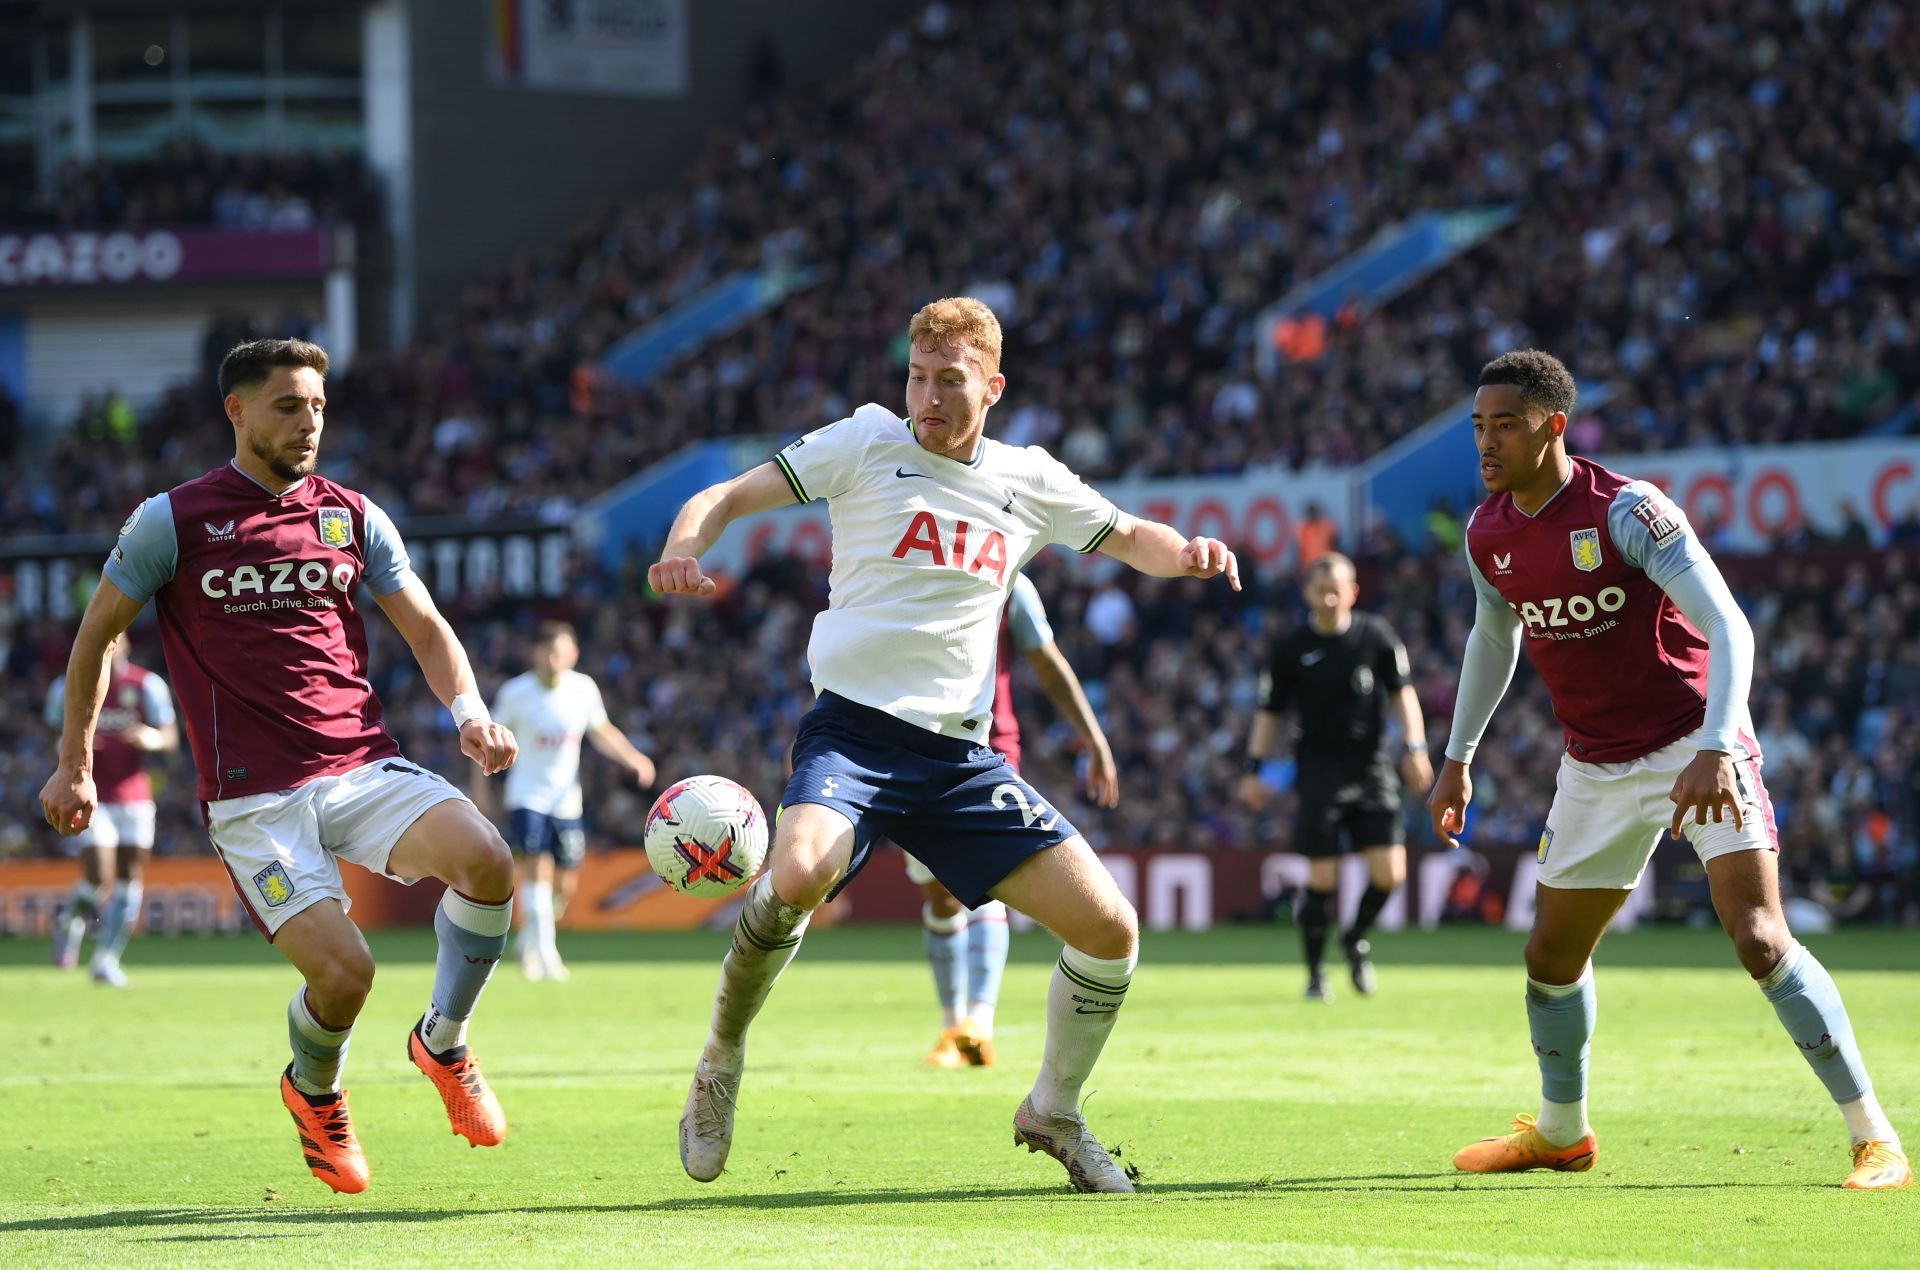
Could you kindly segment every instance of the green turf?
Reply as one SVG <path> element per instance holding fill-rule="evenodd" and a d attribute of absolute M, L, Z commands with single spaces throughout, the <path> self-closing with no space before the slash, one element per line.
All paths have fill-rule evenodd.
<path fill-rule="evenodd" d="M 1057 1164 L 1012 1148 L 1009 1119 L 1037 1063 L 1049 947 L 1039 935 L 1018 937 L 1002 1003 L 999 1068 L 948 1072 L 918 1063 L 938 1027 L 915 931 L 830 929 L 813 935 L 755 1031 L 732 1164 L 717 1184 L 699 1186 L 679 1171 L 674 1127 L 703 1028 L 722 934 L 574 938 L 571 984 L 527 984 L 509 967 L 488 991 L 473 1037 L 514 1125 L 505 1147 L 477 1152 L 449 1135 L 435 1095 L 404 1059 L 404 1034 L 430 988 L 430 937 L 409 933 L 375 940 L 383 968 L 353 1045 L 348 1080 L 374 1183 L 363 1197 L 338 1199 L 307 1175 L 276 1093 L 292 974 L 252 939 L 143 941 L 126 958 L 136 989 L 119 995 L 37 965 L 45 945 L 0 940 L 0 1031 L 10 1056 L 0 1080 L 0 1264 L 509 1262 L 953 1264 L 1912 1264 L 1920 1250 L 1920 1191 L 1856 1195 L 1836 1188 L 1848 1164 L 1838 1115 L 1716 933 L 1650 929 L 1612 939 L 1602 953 L 1594 1102 L 1602 1156 L 1591 1174 L 1466 1178 L 1450 1170 L 1451 1151 L 1535 1103 L 1514 936 L 1462 931 L 1380 938 L 1381 993 L 1313 1007 L 1299 998 L 1290 931 L 1148 936 L 1145 962 L 1095 1085 L 1089 1117 L 1145 1174 L 1136 1198 L 1071 1195 Z M 1920 953 L 1911 934 L 1861 932 L 1813 941 L 1841 982 L 1889 1112 L 1920 1136 Z"/>

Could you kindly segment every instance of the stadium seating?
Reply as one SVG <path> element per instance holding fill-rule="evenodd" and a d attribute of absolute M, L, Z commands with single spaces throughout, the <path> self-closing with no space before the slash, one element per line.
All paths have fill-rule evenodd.
<path fill-rule="evenodd" d="M 333 386 L 343 428 L 333 460 L 357 458 L 348 430 L 384 438 L 380 469 L 353 473 L 399 511 L 565 509 L 690 441 L 734 432 L 792 432 L 865 400 L 898 397 L 897 337 L 903 315 L 932 294 L 970 289 L 994 301 L 1008 321 L 1014 389 L 1003 430 L 1069 453 L 1089 475 L 1196 473 L 1362 459 L 1460 394 L 1486 356 L 1529 341 L 1558 350 L 1583 377 L 1615 381 L 1621 395 L 1575 427 L 1576 446 L 1591 451 L 1853 435 L 1913 403 L 1920 388 L 1920 298 L 1903 282 L 1920 256 L 1920 114 L 1900 85 L 1920 45 L 1920 26 L 1902 5 L 1794 6 L 1732 18 L 1705 0 L 1681 0 L 1645 14 L 1564 5 L 1545 23 L 1521 0 L 1469 4 L 1297 5 L 1283 23 L 1249 0 L 1194 11 L 1137 1 L 1072 9 L 996 2 L 969 6 L 966 39 L 933 22 L 893 33 L 867 62 L 825 93 L 777 96 L 712 145 L 681 187 L 662 197 L 594 210 L 567 236 L 476 282 L 421 346 L 366 358 Z M 1249 370 L 1253 313 L 1288 287 L 1338 261 L 1380 226 L 1430 206 L 1516 202 L 1516 224 L 1381 312 L 1346 311 L 1321 356 L 1263 383 Z M 597 385 L 590 364 L 615 339 L 733 270 L 798 260 L 819 267 L 820 283 L 638 392 Z M 157 202 L 208 205 L 213 178 L 168 178 L 163 196 L 125 195 L 126 181 L 96 171 L 75 175 L 76 202 L 106 215 Z M 222 438 L 180 446 L 176 425 L 204 411 L 204 384 L 145 428 L 160 476 L 198 471 Z M 1632 69 L 1654 47 L 1676 65 L 1645 90 Z M 1022 66 L 1013 82 L 983 67 Z"/>
<path fill-rule="evenodd" d="M 831 90 L 777 97 L 722 137 L 671 195 L 595 210 L 570 234 L 481 279 L 418 347 L 365 357 L 336 379 L 326 468 L 402 514 L 529 512 L 559 521 L 610 480 L 714 434 L 797 431 L 865 400 L 897 400 L 902 318 L 928 296 L 962 290 L 988 297 L 1007 321 L 1012 396 L 994 422 L 1004 439 L 1048 444 L 1089 476 L 1191 474 L 1362 460 L 1465 390 L 1483 358 L 1536 342 L 1621 391 L 1604 410 L 1575 421 L 1574 448 L 1588 452 L 1855 435 L 1914 402 L 1919 391 L 1920 115 L 1910 86 L 1920 21 L 1892 0 L 1747 11 L 1695 0 L 1640 10 L 1522 4 L 1301 3 L 1284 23 L 1250 0 L 1229 0 L 1182 15 L 1149 0 L 1063 8 L 984 1 L 967 7 L 967 38 L 928 25 L 900 30 Z M 1807 562 L 1743 593 L 1765 650 L 1754 697 L 1794 885 L 1848 914 L 1887 919 L 1917 897 L 1920 582 L 1908 571 L 1866 589 L 1841 567 Z M 1035 566 L 1065 651 L 1088 679 L 1129 783 L 1117 812 L 1073 811 L 1099 841 L 1227 848 L 1277 840 L 1287 803 L 1253 818 L 1229 799 L 1245 729 L 1272 593 L 1241 603 L 1146 580 L 1107 589 L 1102 609 L 1131 619 L 1089 630 L 1087 582 L 1045 556 Z M 713 608 L 648 606 L 632 583 L 583 563 L 570 610 L 617 719 L 672 772 L 727 771 L 770 798 L 804 697 L 804 644 L 820 581 L 770 566 Z M 1252 315 L 1291 284 L 1338 261 L 1378 227 L 1425 207 L 1516 202 L 1516 224 L 1382 311 L 1343 312 L 1320 355 L 1263 382 L 1251 369 Z M 128 437 L 79 427 L 40 480 L 0 489 L 8 525 L 52 532 L 112 529 L 137 497 L 202 471 L 227 453 L 203 371 Z M 593 358 L 623 334 L 732 270 L 798 260 L 820 268 L 821 283 L 638 390 L 616 390 L 589 373 Z M 1429 712 L 1443 718 L 1472 601 L 1454 558 L 1377 541 L 1361 551 L 1373 602 L 1401 626 Z M 6 651 L 0 743 L 0 851 L 44 846 L 28 810 L 52 752 L 35 719 L 69 632 L 14 624 Z M 1543 695 L 1524 673 L 1481 764 L 1477 831 L 1510 842 L 1536 834 L 1558 745 Z M 70 200 L 42 214 L 118 219 L 215 206 L 224 178 L 77 172 Z M 440 712 L 389 635 L 374 656 L 391 714 L 411 753 L 451 774 L 461 770 Z M 518 665 L 517 623 L 476 610 L 461 624 L 490 688 Z M 635 824 L 639 797 L 589 762 L 589 795 L 600 825 Z M 1073 783 L 1065 763 L 1033 744 L 1034 779 L 1060 797 Z M 326 198 L 294 177 L 260 168 L 245 189 Z M 167 849 L 200 849 L 180 784 Z M 1634 68 L 1655 47 L 1672 70 L 1644 91 Z M 707 657 L 715 641 L 745 641 L 753 659 Z M 1861 590 L 1859 607 L 1829 602 L 1839 585 Z"/>

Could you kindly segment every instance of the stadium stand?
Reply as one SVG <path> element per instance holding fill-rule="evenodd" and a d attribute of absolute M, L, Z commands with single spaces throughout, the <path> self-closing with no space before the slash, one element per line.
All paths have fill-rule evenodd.
<path fill-rule="evenodd" d="M 1537 341 L 1620 394 L 1574 426 L 1583 452 L 1855 436 L 1911 405 L 1920 391 L 1920 96 L 1912 87 L 1920 18 L 1890 1 L 1733 12 L 1707 0 L 1651 6 L 1306 2 L 1286 25 L 1244 0 L 1179 13 L 1147 1 L 1064 7 L 983 2 L 959 6 L 967 29 L 929 19 L 891 34 L 872 58 L 821 96 L 775 96 L 710 149 L 674 195 L 592 211 L 565 240 L 536 247 L 487 279 L 419 347 L 363 356 L 329 386 L 338 405 L 326 466 L 403 515 L 532 513 L 559 523 L 608 483 L 699 439 L 757 432 L 792 433 L 866 400 L 895 401 L 901 317 L 932 293 L 965 290 L 989 299 L 1007 320 L 1014 389 L 995 434 L 1051 446 L 1091 477 L 1208 473 L 1362 460 L 1459 395 L 1491 352 Z M 1794 887 L 1846 916 L 1892 921 L 1920 898 L 1920 577 L 1903 558 L 1856 555 L 1844 564 L 1809 555 L 1741 588 L 1764 650 L 1754 699 Z M 1034 565 L 1064 649 L 1089 683 L 1127 775 L 1126 801 L 1112 814 L 1068 804 L 1099 841 L 1227 848 L 1281 840 L 1288 805 L 1252 818 L 1230 800 L 1270 604 L 1286 608 L 1291 580 L 1270 576 L 1242 603 L 1142 580 L 1100 585 L 1045 556 Z M 824 582 L 775 563 L 740 581 L 718 606 L 651 606 L 633 583 L 582 558 L 571 597 L 540 616 L 572 616 L 617 720 L 671 772 L 726 771 L 769 797 L 803 701 L 806 627 Z M 35 479 L 0 488 L 9 525 L 48 533 L 112 529 L 136 499 L 221 461 L 227 444 L 202 373 L 137 424 L 99 401 Z M 1260 380 L 1248 345 L 1259 306 L 1344 257 L 1379 227 L 1422 208 L 1501 202 L 1523 209 L 1513 226 L 1383 310 L 1343 312 L 1318 356 Z M 735 269 L 798 261 L 820 269 L 819 283 L 638 390 L 598 381 L 590 365 L 615 340 Z M 1358 549 L 1373 602 L 1402 629 L 1439 739 L 1472 601 L 1455 556 L 1379 540 Z M 37 716 L 69 632 L 0 619 L 6 642 L 0 746 L 0 851 L 45 847 L 27 812 L 52 755 Z M 150 188 L 140 173 L 76 172 L 57 217 L 154 218 L 159 207 L 217 210 L 221 191 L 349 208 L 357 198 L 261 163 L 213 177 L 191 164 Z M 1537 833 L 1559 743 L 1543 695 L 1525 674 L 1479 769 L 1478 833 L 1516 843 Z M 383 631 L 379 685 L 409 753 L 452 774 L 451 736 L 396 641 Z M 528 618 L 481 600 L 458 615 L 489 688 L 517 668 Z M 641 797 L 589 763 L 589 799 L 601 826 L 636 823 Z M 174 796 L 162 849 L 202 849 L 197 822 Z M 1035 780 L 1063 797 L 1073 777 L 1037 746 Z M 708 656 L 718 642 L 752 645 L 752 659 Z M 1051 64 L 1018 56 L 1031 46 L 1060 50 Z M 1667 72 L 1639 76 L 1653 47 Z"/>
<path fill-rule="evenodd" d="M 1487 355 L 1529 342 L 1557 349 L 1589 381 L 1611 380 L 1620 394 L 1575 426 L 1585 452 L 1852 436 L 1912 406 L 1920 389 L 1920 295 L 1906 285 L 1920 251 L 1920 112 L 1905 69 L 1920 50 L 1920 21 L 1896 3 L 1788 6 L 1735 18 L 1705 0 L 1627 10 L 1561 5 L 1542 23 L 1518 0 L 1448 7 L 1412 0 L 1362 8 L 1315 0 L 1284 24 L 1243 0 L 1186 12 L 1140 0 L 1116 6 L 965 5 L 963 41 L 952 16 L 894 32 L 866 63 L 821 96 L 777 95 L 721 137 L 673 195 L 594 210 L 562 241 L 536 247 L 472 289 L 423 346 L 365 358 L 333 384 L 342 419 L 383 442 L 378 464 L 343 468 L 401 511 L 567 511 L 584 497 L 695 440 L 737 433 L 796 431 L 865 400 L 894 398 L 899 317 L 936 291 L 974 291 L 1000 308 L 1011 332 L 1016 387 L 1002 435 L 1056 446 L 1092 476 L 1159 475 L 1358 461 L 1457 398 Z M 1252 315 L 1289 286 L 1334 264 L 1381 226 L 1426 207 L 1514 201 L 1515 225 L 1381 312 L 1344 311 L 1318 357 L 1263 383 L 1251 370 Z M 734 270 L 796 261 L 818 267 L 819 283 L 639 390 L 597 383 L 591 364 L 613 341 Z M 193 443 L 203 390 L 140 428 L 157 476 L 201 471 L 225 438 Z M 212 204 L 213 180 L 174 176 L 161 183 Z M 1674 65 L 1644 88 L 1635 70 L 1655 47 Z M 295 191 L 302 181 L 263 163 L 249 170 Z M 1062 50 L 1051 63 L 1019 58 L 1033 46 Z M 364 458 L 343 434 L 333 461 Z M 96 173 L 82 190 L 128 188 Z M 982 70 L 1024 64 L 1015 83 Z M 379 471 L 410 474 L 382 489 Z"/>

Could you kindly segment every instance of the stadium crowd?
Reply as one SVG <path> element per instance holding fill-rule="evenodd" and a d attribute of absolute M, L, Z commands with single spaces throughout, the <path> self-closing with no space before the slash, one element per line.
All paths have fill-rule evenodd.
<path fill-rule="evenodd" d="M 1846 919 L 1920 922 L 1920 554 L 1794 556 L 1759 570 L 1730 569 L 1759 647 L 1752 701 L 1790 889 Z M 1290 762 L 1269 767 L 1283 794 L 1261 813 L 1248 812 L 1233 797 L 1267 639 L 1299 617 L 1291 572 L 1257 576 L 1244 596 L 1141 577 L 1045 552 L 1028 568 L 1048 602 L 1057 642 L 1079 671 L 1111 741 L 1122 776 L 1123 802 L 1109 813 L 1077 798 L 1075 738 L 1020 667 L 1018 678 L 1029 774 L 1097 844 L 1220 850 L 1285 847 L 1291 832 Z M 824 578 L 789 560 L 768 560 L 710 604 L 662 603 L 582 560 L 572 594 L 538 612 L 578 623 L 587 671 L 599 680 L 613 720 L 659 761 L 662 781 L 714 770 L 743 781 L 764 800 L 778 800 L 794 728 L 811 700 L 804 669 L 811 615 L 824 601 Z M 1376 539 L 1360 552 L 1364 605 L 1389 615 L 1406 642 L 1436 751 L 1442 746 L 1473 599 L 1461 559 Z M 53 764 L 52 736 L 37 722 L 47 683 L 62 670 L 70 631 L 51 622 L 17 628 L 0 619 L 0 630 L 17 629 L 0 662 L 0 852 L 52 850 L 53 835 L 33 820 L 34 796 Z M 1472 843 L 1520 846 L 1535 840 L 1550 799 L 1561 740 L 1544 692 L 1524 664 L 1477 762 Z M 374 679 L 408 755 L 463 784 L 470 778 L 444 710 L 431 696 L 397 635 L 372 618 Z M 449 607 L 488 692 L 524 667 L 532 614 L 484 593 Z M 613 767 L 590 757 L 584 765 L 592 840 L 601 846 L 629 841 L 653 794 L 630 787 Z M 204 852 L 189 763 L 180 755 L 165 763 L 161 850 Z M 1417 798 L 1409 802 L 1409 843 L 1436 849 Z M 150 624 L 135 629 L 138 660 L 160 666 Z"/>
<path fill-rule="evenodd" d="M 594 210 L 568 235 L 477 281 L 421 345 L 361 359 L 330 386 L 342 422 L 331 461 L 397 512 L 493 514 L 505 506 L 564 519 L 582 499 L 690 442 L 728 433 L 795 432 L 865 401 L 898 398 L 901 317 L 933 294 L 966 290 L 990 300 L 1008 326 L 1013 386 L 1001 435 L 1051 445 L 1091 477 L 1201 473 L 1361 460 L 1463 394 L 1480 362 L 1503 349 L 1537 342 L 1618 395 L 1575 423 L 1583 452 L 1856 435 L 1920 399 L 1920 94 L 1909 71 L 1920 51 L 1920 16 L 1892 0 L 1733 7 L 1711 0 L 1628 6 L 1402 0 L 1372 7 L 1308 0 L 1283 24 L 1251 0 L 1064 6 L 936 2 L 829 90 L 773 94 L 720 137 L 674 193 Z M 1345 257 L 1382 226 L 1426 208 L 1513 202 L 1516 224 L 1380 311 L 1349 305 L 1314 355 L 1265 380 L 1253 369 L 1254 316 L 1265 303 Z M 31 513 L 46 529 L 110 528 L 126 508 L 108 473 L 153 489 L 205 469 L 223 447 L 203 379 L 161 405 L 128 445 L 65 457 L 98 477 L 43 491 Z M 608 383 L 595 361 L 614 341 L 737 269 L 815 268 L 817 282 L 639 389 Z M 152 202 L 139 183 L 96 171 L 73 201 L 109 217 Z M 225 184 L 208 175 L 160 182 L 172 203 L 211 207 Z"/>
<path fill-rule="evenodd" d="M 178 141 L 152 160 L 70 162 L 56 174 L 51 190 L 0 187 L 0 227 L 11 229 L 77 229 L 203 226 L 235 230 L 299 230 L 339 221 L 372 226 L 377 221 L 379 202 L 375 179 L 359 156 L 346 152 L 220 153 L 189 141 Z"/>
<path fill-rule="evenodd" d="M 865 400 L 898 401 L 903 317 L 935 293 L 965 291 L 989 300 L 1008 327 L 1010 396 L 993 421 L 1001 440 L 1046 444 L 1091 478 L 1275 469 L 1363 459 L 1465 392 L 1482 360 L 1536 342 L 1618 394 L 1574 423 L 1577 452 L 1851 436 L 1914 404 L 1920 383 L 1920 84 L 1920 15 L 1893 0 L 1802 0 L 1770 7 L 1683 0 L 1660 4 L 1303 0 L 1283 24 L 1254 1 L 1045 5 L 937 0 L 835 85 L 765 97 L 669 194 L 594 210 L 569 234 L 480 279 L 416 347 L 361 357 L 333 376 L 324 468 L 401 515 L 530 513 L 565 523 L 585 498 L 690 442 L 728 434 L 797 432 Z M 1794 886 L 1841 911 L 1886 921 L 1919 898 L 1920 581 L 1903 569 L 1865 584 L 1808 556 L 1742 591 L 1764 654 L 1754 701 Z M 1099 842 L 1232 848 L 1284 840 L 1289 800 L 1256 817 L 1231 800 L 1261 647 L 1292 591 L 1272 577 L 1241 602 L 1149 580 L 1111 581 L 1045 555 L 1033 566 L 1063 646 L 1089 683 L 1128 782 L 1118 811 L 1072 810 Z M 773 797 L 804 696 L 804 640 L 822 580 L 768 565 L 713 607 L 651 605 L 634 582 L 586 564 L 557 616 L 572 616 L 618 721 L 673 774 L 724 771 Z M 0 486 L 0 515 L 15 533 L 111 531 L 139 498 L 206 470 L 230 452 L 204 367 L 143 418 L 96 400 L 47 459 Z M 0 208 L 14 224 L 265 223 L 299 202 L 315 217 L 363 215 L 373 185 L 363 168 L 318 157 L 226 160 L 184 150 L 160 170 L 75 169 L 55 200 Z M 1349 305 L 1315 354 L 1259 376 L 1251 344 L 1260 307 L 1350 254 L 1382 226 L 1426 208 L 1513 202 L 1515 224 L 1381 310 Z M 1443 720 L 1472 601 L 1455 555 L 1380 541 L 1359 545 L 1371 599 L 1402 628 L 1429 711 Z M 0 594 L 0 850 L 42 850 L 31 801 L 52 760 L 38 709 L 71 631 L 15 618 Z M 736 270 L 817 269 L 816 282 L 638 389 L 611 384 L 593 368 L 610 344 Z M 1524 672 L 1479 767 L 1478 832 L 1530 842 L 1546 805 L 1558 743 L 1543 694 Z M 376 620 L 379 685 L 414 756 L 454 775 L 451 736 L 397 640 Z M 458 614 L 489 689 L 522 663 L 525 619 L 480 598 Z M 202 849 L 185 759 L 172 761 L 163 846 Z M 633 825 L 644 798 L 588 760 L 597 824 Z M 1061 798 L 1072 785 L 1058 723 L 1033 751 L 1036 781 Z"/>

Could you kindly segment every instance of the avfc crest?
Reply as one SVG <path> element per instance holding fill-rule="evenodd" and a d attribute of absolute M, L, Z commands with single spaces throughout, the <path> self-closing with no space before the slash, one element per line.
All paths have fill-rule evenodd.
<path fill-rule="evenodd" d="M 1578 570 L 1586 572 L 1597 571 L 1602 562 L 1598 528 L 1571 531 L 1570 537 L 1572 560 Z"/>
<path fill-rule="evenodd" d="M 317 513 L 319 538 L 323 545 L 337 549 L 345 549 L 353 544 L 353 534 L 350 511 L 342 508 L 320 508 Z"/>
<path fill-rule="evenodd" d="M 285 905 L 293 896 L 295 888 L 280 862 L 276 862 L 253 875 L 253 881 L 267 907 L 275 908 Z"/>

